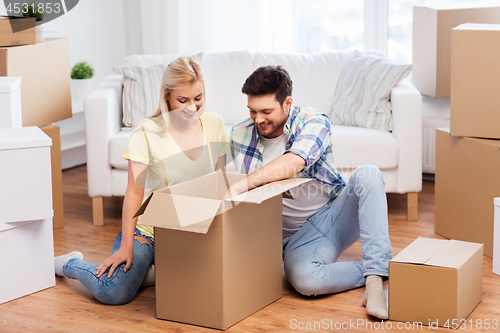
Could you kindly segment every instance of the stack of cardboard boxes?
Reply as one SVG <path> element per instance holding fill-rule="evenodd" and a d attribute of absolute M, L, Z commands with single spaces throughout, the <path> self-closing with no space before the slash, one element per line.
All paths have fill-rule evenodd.
<path fill-rule="evenodd" d="M 500 66 L 500 23 L 500 11 L 500 7 L 479 7 L 473 3 L 470 7 L 444 6 L 414 7 L 414 60 L 413 83 L 427 98 L 427 106 L 446 108 L 446 99 L 449 97 L 450 127 L 437 129 L 435 136 L 435 232 L 451 240 L 444 240 L 419 238 L 391 260 L 389 267 L 389 319 L 410 322 L 420 322 L 431 329 L 440 326 L 451 328 L 459 328 L 482 299 L 482 254 L 491 257 L 493 253 L 494 198 L 500 196 Z"/>
<path fill-rule="evenodd" d="M 436 176 L 435 199 L 435 232 L 448 238 L 470 241 L 484 244 L 484 252 L 486 256 L 493 257 L 494 198 L 500 196 L 500 94 L 500 62 L 500 25 L 466 23 L 452 29 L 451 76 L 451 123 L 449 129 L 437 129 L 436 134 Z"/>
<path fill-rule="evenodd" d="M 70 80 L 69 47 L 68 40 L 59 38 L 53 39 L 48 39 L 37 44 L 34 25 L 34 17 L 30 23 L 23 18 L 0 18 L 0 77 L 20 77 L 20 89 L 14 92 L 21 95 L 22 121 L 22 126 L 39 126 L 52 140 L 51 155 L 54 214 L 54 228 L 62 228 L 64 224 L 64 213 L 63 208 L 60 133 L 59 128 L 51 123 L 72 117 Z M 13 110 L 18 106 L 9 106 L 2 104 L 0 109 L 3 118 L 7 114 L 15 118 L 11 127 L 15 127 L 19 120 L 19 112 Z M 25 25 L 29 23 L 33 24 L 31 28 L 15 32 L 11 29 L 11 25 Z M 0 127 L 9 127 L 7 123 L 5 125 Z M 4 92 L 10 94 L 9 90 Z M 6 99 L 11 99 L 7 95 Z"/>
<path fill-rule="evenodd" d="M 0 304 L 14 299 L 55 285 L 55 280 L 53 258 L 54 253 L 53 246 L 52 223 L 53 212 L 52 207 L 52 195 L 50 153 L 51 139 L 37 127 L 24 127 L 20 128 L 0 128 L 0 180 L 1 184 L 0 199 L 1 204 L 0 225 L 0 293 Z"/>
<path fill-rule="evenodd" d="M 489 4 L 472 3 L 466 4 L 457 4 L 414 6 L 413 15 L 413 61 L 412 82 L 422 95 L 423 137 L 423 172 L 435 174 L 435 128 L 450 126 L 450 81 L 451 65 L 451 29 L 463 23 L 493 23 L 500 24 L 500 6 L 493 6 Z"/>
<path fill-rule="evenodd" d="M 0 19 L 0 203 L 0 267 L 0 303 L 5 302 L 55 285 L 53 235 L 53 227 L 60 228 L 64 225 L 60 139 L 59 127 L 52 125 L 52 123 L 72 116 L 70 86 L 68 41 L 64 39 L 50 39 L 37 44 L 33 18 L 30 29 L 16 31 L 10 29 L 25 23 L 25 19 L 18 18 Z"/>

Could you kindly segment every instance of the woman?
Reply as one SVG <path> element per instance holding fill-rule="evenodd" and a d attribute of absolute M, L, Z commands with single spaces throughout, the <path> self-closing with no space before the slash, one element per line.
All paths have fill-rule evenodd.
<path fill-rule="evenodd" d="M 99 265 L 84 262 L 82 253 L 76 251 L 55 258 L 56 275 L 77 279 L 91 291 L 101 303 L 117 305 L 127 303 L 132 299 L 143 282 L 154 260 L 154 236 L 152 227 L 137 225 L 138 219 L 133 217 L 143 202 L 153 191 L 198 177 L 224 167 L 225 163 L 225 155 L 229 150 L 229 140 L 221 117 L 213 113 L 203 113 L 205 96 L 205 89 L 203 73 L 200 65 L 190 57 L 181 57 L 170 63 L 163 74 L 159 108 L 153 116 L 142 120 L 133 131 L 123 157 L 128 160 L 128 183 L 123 204 L 122 221 L 122 229 L 115 241 L 111 255 Z"/>

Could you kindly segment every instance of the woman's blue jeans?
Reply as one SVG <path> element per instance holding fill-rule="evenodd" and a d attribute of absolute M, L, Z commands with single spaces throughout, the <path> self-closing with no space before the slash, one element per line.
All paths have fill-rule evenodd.
<path fill-rule="evenodd" d="M 63 267 L 63 273 L 66 277 L 79 280 L 87 289 L 89 289 L 97 299 L 104 304 L 115 305 L 127 304 L 136 294 L 147 273 L 149 268 L 154 263 L 154 247 L 146 243 L 142 243 L 134 238 L 133 259 L 130 269 L 126 272 L 122 271 L 126 264 L 122 264 L 117 267 L 112 276 L 108 279 L 109 268 L 99 279 L 96 275 L 96 269 L 99 265 L 86 262 L 76 258 L 70 259 Z M 121 230 L 114 242 L 112 253 L 115 253 L 120 247 L 122 235 Z M 135 235 L 146 236 L 136 229 Z M 145 236 L 154 246 L 154 240 L 150 237 Z"/>
<path fill-rule="evenodd" d="M 384 182 L 382 173 L 377 167 L 364 165 L 357 168 L 351 176 L 345 188 L 337 198 L 331 200 L 315 214 L 309 218 L 303 226 L 293 235 L 284 240 L 283 251 L 285 272 L 288 280 L 299 293 L 310 296 L 340 292 L 363 286 L 367 275 L 388 276 L 388 264 L 392 256 L 392 251 L 388 233 L 387 203 Z M 362 257 L 361 262 L 336 262 L 341 253 L 358 240 L 361 237 Z"/>

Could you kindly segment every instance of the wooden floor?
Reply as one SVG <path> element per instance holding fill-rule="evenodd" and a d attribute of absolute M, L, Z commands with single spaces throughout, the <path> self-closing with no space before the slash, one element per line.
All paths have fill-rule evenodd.
<path fill-rule="evenodd" d="M 204 332 L 215 331 L 210 329 L 155 319 L 155 287 L 141 288 L 137 295 L 129 304 L 122 306 L 108 306 L 100 304 L 78 281 L 65 278 L 57 277 L 55 287 L 0 305 L 0 332 Z M 361 304 L 364 288 L 357 289 L 342 293 L 312 298 L 301 296 L 283 279 L 283 297 L 274 303 L 230 328 L 228 332 L 286 332 L 297 331 L 299 323 L 312 325 L 316 322 L 327 322 L 334 327 L 354 322 L 361 324 L 353 330 L 351 325 L 346 331 L 365 332 L 392 326 L 388 331 L 397 331 L 395 322 L 380 322 L 366 315 L 365 309 Z M 92 226 L 91 199 L 87 196 L 86 166 L 63 171 L 65 218 L 65 229 L 54 230 L 55 256 L 79 249 L 88 261 L 99 263 L 108 256 L 115 237 L 120 230 L 121 198 L 105 198 L 105 226 Z M 389 229 L 394 256 L 419 236 L 441 238 L 433 232 L 434 212 L 434 182 L 424 182 L 424 188 L 419 197 L 419 222 L 406 222 L 406 195 L 388 194 L 389 212 Z M 466 332 L 482 331 L 475 326 L 476 320 L 500 320 L 500 277 L 492 274 L 492 260 L 484 256 L 483 300 L 468 319 L 472 319 L 473 327 L 467 322 Z M 359 241 L 342 255 L 341 260 L 361 260 Z M 301 331 L 325 331 L 324 329 L 310 330 Z M 387 293 L 387 281 L 384 285 Z M 443 331 L 448 329 L 438 328 Z"/>

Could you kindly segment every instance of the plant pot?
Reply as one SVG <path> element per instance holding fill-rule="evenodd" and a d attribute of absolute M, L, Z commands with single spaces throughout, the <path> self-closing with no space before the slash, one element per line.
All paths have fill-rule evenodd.
<path fill-rule="evenodd" d="M 41 24 L 41 25 L 36 26 L 35 30 L 36 32 L 36 41 L 37 43 L 42 42 L 45 40 L 44 32 L 45 24 Z"/>
<path fill-rule="evenodd" d="M 71 79 L 72 98 L 77 99 L 85 99 L 92 89 L 92 79 Z"/>

